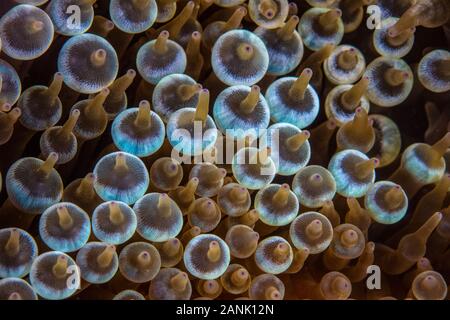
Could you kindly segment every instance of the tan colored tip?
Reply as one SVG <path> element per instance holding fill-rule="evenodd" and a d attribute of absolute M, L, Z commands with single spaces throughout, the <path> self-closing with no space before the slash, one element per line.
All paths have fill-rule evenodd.
<path fill-rule="evenodd" d="M 447 149 L 450 148 L 450 132 L 447 132 L 441 139 L 434 144 L 431 148 L 434 153 L 433 157 L 440 160 L 442 156 L 446 153 Z"/>
<path fill-rule="evenodd" d="M 75 192 L 77 196 L 82 196 L 82 195 L 91 193 L 93 190 L 93 183 L 95 179 L 93 173 L 88 173 L 81 181 Z"/>
<path fill-rule="evenodd" d="M 129 169 L 127 163 L 125 154 L 121 152 L 118 152 L 115 158 L 115 163 L 114 170 L 123 170 L 127 171 Z"/>
<path fill-rule="evenodd" d="M 289 185 L 285 183 L 286 184 L 281 185 L 275 194 L 273 195 L 272 202 L 278 206 L 279 206 L 283 207 L 287 205 L 289 198 L 290 193 L 290 189 Z"/>
<path fill-rule="evenodd" d="M 237 203 L 239 204 L 244 202 L 247 201 L 248 195 L 247 189 L 246 189 L 243 187 L 238 186 L 234 186 L 230 191 L 229 193 L 229 197 L 232 202 L 233 203 Z"/>
<path fill-rule="evenodd" d="M 313 75 L 313 71 L 309 68 L 305 68 L 300 75 L 294 82 L 291 86 L 288 93 L 291 98 L 297 99 L 299 100 L 303 100 L 308 86 L 311 79 Z"/>
<path fill-rule="evenodd" d="M 159 195 L 158 202 L 157 206 L 158 210 L 162 217 L 166 217 L 170 215 L 172 211 L 171 204 L 171 200 L 169 196 L 166 194 L 164 193 Z"/>
<path fill-rule="evenodd" d="M 163 28 L 168 31 L 172 37 L 176 38 L 179 34 L 182 28 L 190 18 L 194 16 L 194 10 L 197 4 L 193 1 L 189 1 L 177 16 L 168 23 L 159 29 Z"/>
<path fill-rule="evenodd" d="M 333 292 L 334 293 L 338 296 L 346 296 L 348 293 L 351 285 L 347 279 L 342 276 L 336 276 L 331 282 L 331 288 Z"/>
<path fill-rule="evenodd" d="M 387 205 L 388 209 L 393 210 L 397 208 L 403 203 L 404 199 L 404 195 L 402 190 L 400 186 L 398 185 L 397 185 L 392 187 L 389 191 L 385 193 L 384 199 Z"/>
<path fill-rule="evenodd" d="M 422 290 L 426 292 L 432 292 L 446 286 L 445 281 L 444 283 L 430 272 L 427 273 L 429 274 L 419 281 L 418 287 Z"/>
<path fill-rule="evenodd" d="M 255 159 L 249 163 L 253 163 L 261 165 L 265 165 L 269 163 L 271 158 L 270 159 L 271 152 L 271 148 L 269 147 L 265 147 L 267 148 L 260 149 L 255 156 L 257 158 Z"/>
<path fill-rule="evenodd" d="M 97 259 L 97 263 L 100 268 L 106 268 L 109 266 L 110 266 L 116 252 L 116 247 L 113 245 L 108 245 L 100 255 L 98 255 Z"/>
<path fill-rule="evenodd" d="M 318 20 L 319 23 L 323 30 L 327 32 L 331 32 L 337 29 L 338 24 L 338 20 L 340 19 L 342 15 L 342 11 L 339 9 L 330 9 L 330 10 L 326 12 L 319 15 Z"/>
<path fill-rule="evenodd" d="M 123 78 L 125 77 L 132 80 L 136 75 L 136 71 L 133 69 L 128 69 L 125 75 L 121 77 Z"/>
<path fill-rule="evenodd" d="M 284 25 L 284 26 L 278 29 L 277 34 L 283 41 L 287 41 L 292 38 L 293 35 L 295 31 L 296 27 L 299 22 L 299 17 L 295 15 L 294 15 L 289 18 L 289 19 Z"/>
<path fill-rule="evenodd" d="M 154 50 L 157 54 L 162 55 L 166 53 L 168 49 L 167 44 L 167 42 L 169 38 L 169 33 L 167 30 L 163 30 L 158 36 L 154 44 Z"/>
<path fill-rule="evenodd" d="M 194 121 L 201 121 L 204 125 L 206 122 L 208 116 L 209 108 L 209 101 L 210 97 L 209 90 L 204 88 L 205 89 L 200 90 L 199 95 L 198 101 L 194 118 Z"/>
<path fill-rule="evenodd" d="M 63 278 L 67 276 L 67 274 L 68 260 L 66 256 L 62 255 L 61 255 L 59 256 L 58 256 L 57 260 L 52 269 L 52 271 L 53 275 L 57 278 Z"/>
<path fill-rule="evenodd" d="M 329 200 L 325 201 L 323 206 L 322 209 L 329 210 L 335 210 L 334 202 L 332 200 Z"/>
<path fill-rule="evenodd" d="M 199 31 L 194 31 L 191 35 L 186 48 L 186 55 L 188 59 L 188 62 L 193 61 L 198 61 L 202 58 L 200 51 L 200 47 L 201 43 L 202 35 Z"/>
<path fill-rule="evenodd" d="M 189 198 L 193 196 L 194 196 L 195 192 L 197 189 L 199 181 L 197 177 L 195 177 L 188 181 L 188 182 L 184 188 L 180 191 L 180 196 L 183 198 Z"/>
<path fill-rule="evenodd" d="M 358 62 L 358 56 L 356 51 L 353 47 L 349 49 L 341 52 L 337 57 L 337 64 L 341 69 L 349 71 L 354 69 Z"/>
<path fill-rule="evenodd" d="M 103 49 L 98 49 L 91 54 L 91 58 L 90 59 L 92 66 L 96 67 L 100 67 L 104 66 L 106 61 L 107 55 L 106 51 Z"/>
<path fill-rule="evenodd" d="M 286 146 L 287 144 L 289 150 L 293 152 L 298 151 L 305 143 L 310 137 L 310 132 L 307 130 L 303 130 L 303 131 L 296 134 L 290 137 L 286 140 Z"/>
<path fill-rule="evenodd" d="M 290 249 L 289 244 L 281 242 L 283 243 L 279 243 L 275 248 L 273 252 L 273 254 L 276 260 L 281 261 L 282 261 L 286 260 L 290 253 Z"/>
<path fill-rule="evenodd" d="M 350 147 L 355 142 L 359 146 L 359 150 L 363 152 L 369 151 L 372 147 L 374 143 L 376 138 L 375 131 L 373 127 L 373 121 L 369 120 L 367 112 L 364 108 L 358 107 L 355 111 L 355 116 L 351 121 L 347 122 L 339 129 L 337 137 L 338 145 L 338 149 L 345 149 Z"/>
<path fill-rule="evenodd" d="M 185 232 L 183 233 L 180 239 L 183 245 L 185 245 L 193 238 L 201 233 L 201 229 L 197 226 L 193 226 Z"/>
<path fill-rule="evenodd" d="M 245 285 L 247 283 L 250 276 L 249 272 L 244 268 L 240 268 L 236 270 L 231 274 L 230 279 L 233 284 L 234 285 L 238 287 Z"/>
<path fill-rule="evenodd" d="M 73 224 L 73 219 L 70 214 L 66 206 L 60 206 L 56 208 L 56 209 L 58 216 L 59 221 L 59 225 L 62 229 L 67 231 L 68 230 L 72 228 Z"/>
<path fill-rule="evenodd" d="M 327 59 L 328 59 L 335 49 L 336 48 L 334 44 L 330 43 L 328 43 L 319 50 L 314 52 L 306 58 L 306 60 L 300 65 L 299 70 L 303 70 L 306 67 L 310 67 L 316 69 L 314 70 L 321 69 L 321 64 Z"/>
<path fill-rule="evenodd" d="M 20 249 L 20 232 L 18 229 L 14 228 L 12 229 L 11 229 L 9 238 L 4 248 L 8 256 L 12 257 L 17 255 L 19 253 Z"/>
<path fill-rule="evenodd" d="M 254 55 L 254 49 L 252 45 L 244 42 L 240 44 L 239 45 L 236 49 L 236 53 L 238 58 L 243 61 L 247 61 L 251 59 Z"/>
<path fill-rule="evenodd" d="M 180 98 L 182 101 L 186 101 L 190 100 L 193 96 L 199 93 L 202 88 L 202 85 L 197 83 L 197 84 L 188 85 L 186 84 L 180 85 L 177 89 L 177 93 Z"/>
<path fill-rule="evenodd" d="M 218 262 L 221 258 L 222 255 L 220 246 L 218 242 L 213 240 L 209 244 L 209 248 L 207 253 L 207 257 L 210 262 Z"/>
<path fill-rule="evenodd" d="M 186 288 L 188 284 L 189 280 L 188 275 L 184 272 L 179 272 L 177 275 L 173 276 L 170 280 L 170 284 L 173 290 L 177 291 L 178 292 L 183 292 Z"/>
<path fill-rule="evenodd" d="M 28 27 L 28 33 L 31 35 L 35 34 L 43 30 L 45 26 L 44 22 L 37 20 L 33 20 L 29 22 Z"/>
<path fill-rule="evenodd" d="M 321 237 L 323 233 L 323 225 L 321 221 L 317 219 L 316 219 L 312 221 L 306 226 L 305 231 L 306 236 L 311 240 L 315 240 Z"/>
<path fill-rule="evenodd" d="M 354 130 L 356 134 L 363 134 L 367 133 L 368 130 L 372 129 L 373 124 L 369 121 L 368 114 L 367 110 L 361 107 L 358 107 L 355 111 L 355 115 L 351 122 L 353 130 Z"/>
<path fill-rule="evenodd" d="M 416 265 L 419 270 L 425 270 L 423 271 L 432 270 L 432 266 L 430 260 L 425 257 L 422 257 L 417 263 Z"/>
<path fill-rule="evenodd" d="M 401 85 L 409 78 L 409 74 L 407 72 L 393 68 L 391 68 L 386 71 L 384 75 L 384 79 L 387 83 L 389 85 L 393 87 L 396 87 Z"/>
<path fill-rule="evenodd" d="M 158 207 L 158 212 L 160 213 L 161 217 L 169 217 L 172 212 L 171 200 L 170 197 L 165 193 L 163 193 L 159 195 L 157 209 Z"/>
<path fill-rule="evenodd" d="M 102 16 L 98 15 L 96 15 L 95 17 L 94 15 L 94 20 L 92 25 L 88 32 L 96 34 L 102 37 L 106 38 L 109 33 L 109 32 L 113 30 L 115 25 L 112 21 Z"/>
<path fill-rule="evenodd" d="M 146 100 L 144 100 L 139 103 L 138 111 L 134 123 L 137 127 L 142 128 L 149 128 L 151 125 L 151 110 L 150 103 Z"/>
<path fill-rule="evenodd" d="M 417 7 L 413 6 L 407 10 L 393 26 L 389 28 L 388 33 L 389 37 L 395 37 L 399 35 L 403 32 L 409 29 L 413 28 L 418 25 L 418 16 L 419 12 L 417 12 Z"/>
<path fill-rule="evenodd" d="M 58 154 L 52 151 L 44 162 L 39 168 L 39 172 L 41 172 L 46 176 L 48 176 L 54 168 L 55 165 L 58 160 Z"/>
<path fill-rule="evenodd" d="M 351 229 L 349 229 L 341 233 L 340 240 L 341 244 L 345 247 L 349 248 L 354 246 L 358 243 L 359 239 L 358 233 L 355 231 Z"/>
<path fill-rule="evenodd" d="M 58 72 L 54 75 L 53 79 L 45 93 L 53 100 L 54 100 L 57 98 L 61 91 L 63 83 L 64 78 L 62 74 Z"/>
<path fill-rule="evenodd" d="M 248 225 L 246 226 L 251 226 L 255 224 L 259 219 L 259 212 L 255 209 L 253 209 L 241 216 L 239 220 L 241 224 Z"/>
<path fill-rule="evenodd" d="M 118 225 L 122 224 L 124 220 L 124 216 L 122 210 L 121 211 L 119 204 L 116 202 L 112 201 L 108 203 L 109 215 L 109 219 L 114 225 Z"/>
<path fill-rule="evenodd" d="M 240 106 L 241 110 L 245 113 L 248 114 L 252 113 L 255 109 L 260 99 L 260 87 L 256 85 L 253 85 L 249 93 L 244 100 L 241 101 Z"/>
<path fill-rule="evenodd" d="M 348 197 L 346 203 L 347 201 L 347 206 L 348 206 L 350 211 L 357 212 L 361 211 L 362 209 L 362 208 L 359 202 L 356 198 L 350 197 Z"/>
<path fill-rule="evenodd" d="M 167 178 L 170 178 L 178 176 L 180 169 L 178 162 L 171 158 L 165 158 L 163 162 L 161 167 L 162 167 L 163 172 Z"/>
<path fill-rule="evenodd" d="M 323 206 L 319 211 L 319 213 L 320 213 L 327 217 L 328 221 L 329 220 L 333 227 L 335 227 L 340 224 L 341 218 L 339 214 L 336 210 L 334 204 L 332 200 L 328 200 L 327 202 L 326 200 Z"/>
<path fill-rule="evenodd" d="M 201 40 L 202 37 L 202 33 L 198 31 L 194 31 L 193 33 L 192 31 L 191 37 L 192 39 Z"/>
<path fill-rule="evenodd" d="M 269 286 L 265 291 L 265 296 L 267 300 L 281 300 L 282 298 L 282 296 L 278 289 L 272 286 Z"/>
<path fill-rule="evenodd" d="M 121 77 L 116 79 L 113 83 L 108 89 L 110 90 L 110 95 L 117 98 L 118 99 L 122 99 L 122 97 L 125 92 L 130 86 L 133 82 L 135 78 L 136 74 L 136 70 L 130 69 L 126 72 L 126 74 Z"/>
<path fill-rule="evenodd" d="M 375 247 L 376 247 L 374 242 L 368 242 L 367 244 L 366 242 L 365 251 L 368 253 L 373 253 L 375 249 Z"/>
<path fill-rule="evenodd" d="M 107 88 L 103 88 L 98 94 L 88 101 L 88 102 L 84 110 L 85 114 L 89 117 L 93 117 L 92 118 L 96 116 L 103 111 L 104 113 L 104 109 L 103 106 L 106 100 L 111 91 Z"/>
<path fill-rule="evenodd" d="M 293 260 L 291 265 L 286 272 L 289 273 L 298 273 L 303 267 L 306 261 L 310 254 L 310 250 L 307 248 L 303 248 L 301 249 L 295 249 L 294 252 Z"/>
<path fill-rule="evenodd" d="M 64 137 L 68 140 L 75 127 L 80 115 L 80 111 L 78 109 L 74 109 L 71 113 L 68 119 L 61 128 L 60 133 L 60 135 Z"/>
<path fill-rule="evenodd" d="M 207 280 L 203 282 L 202 290 L 208 295 L 214 295 L 218 293 L 221 289 L 221 287 L 218 281 L 216 280 Z"/>
<path fill-rule="evenodd" d="M 442 219 L 443 216 L 441 212 L 436 212 L 414 233 L 414 236 L 424 243 L 426 243 L 427 240 L 436 227 L 437 227 Z"/>
<path fill-rule="evenodd" d="M 363 97 L 369 85 L 369 78 L 367 77 L 363 77 L 359 82 L 352 86 L 349 90 L 344 92 L 341 97 L 341 103 L 343 107 L 344 108 L 348 111 L 352 112 L 353 111 L 360 105 L 362 97 Z"/>
<path fill-rule="evenodd" d="M 224 32 L 236 29 L 241 25 L 242 19 L 246 16 L 247 12 L 246 8 L 244 7 L 237 7 L 230 18 L 227 20 L 223 27 L 223 32 Z"/>
<path fill-rule="evenodd" d="M 185 198 L 189 198 L 193 196 L 194 196 L 195 192 L 197 189 L 199 183 L 199 179 L 195 177 L 191 179 L 190 179 L 186 185 L 179 193 L 180 197 Z"/>
<path fill-rule="evenodd" d="M 149 252 L 145 251 L 141 251 L 137 256 L 137 260 L 136 258 L 137 264 L 138 266 L 143 269 L 147 269 L 149 268 L 152 261 L 152 258 Z"/>
<path fill-rule="evenodd" d="M 250 241 L 251 245 L 252 243 L 255 248 L 256 248 L 258 242 L 260 237 L 259 233 L 255 231 L 250 231 L 248 234 Z M 259 216 L 258 217 L 259 219 Z"/>
<path fill-rule="evenodd" d="M 360 179 L 363 179 L 367 177 L 373 173 L 376 167 L 377 168 L 378 167 L 380 163 L 379 159 L 375 158 L 370 159 L 359 162 L 355 165 L 355 172 L 356 176 Z"/>
<path fill-rule="evenodd" d="M 312 186 L 317 187 L 321 186 L 323 182 L 323 177 L 319 173 L 315 173 L 310 176 L 308 180 L 309 180 L 309 182 Z"/>
<path fill-rule="evenodd" d="M 168 240 L 162 245 L 161 249 L 164 254 L 170 257 L 172 257 L 178 254 L 182 248 L 182 244 L 180 240 L 176 238 L 173 238 Z"/>
<path fill-rule="evenodd" d="M 270 20 L 274 18 L 278 10 L 277 5 L 273 0 L 261 0 L 258 6 L 258 10 L 265 18 Z"/>
<path fill-rule="evenodd" d="M 188 233 L 193 237 L 194 237 L 200 234 L 201 233 L 201 229 L 197 226 L 193 226 L 192 228 L 188 230 Z"/>
<path fill-rule="evenodd" d="M 391 36 L 389 31 L 386 38 L 386 40 L 391 46 L 396 47 L 402 46 L 404 44 L 413 36 L 415 32 L 415 28 L 410 28 L 406 30 L 395 36 Z"/>

